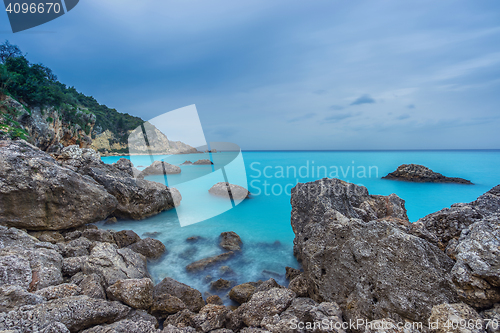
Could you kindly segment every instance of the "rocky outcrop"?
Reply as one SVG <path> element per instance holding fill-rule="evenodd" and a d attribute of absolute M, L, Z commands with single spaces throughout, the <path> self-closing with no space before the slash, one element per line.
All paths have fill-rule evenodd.
<path fill-rule="evenodd" d="M 158 298 L 162 295 L 168 294 L 177 298 L 181 300 L 186 306 L 190 311 L 197 312 L 205 305 L 205 303 L 200 292 L 199 291 L 188 286 L 173 279 L 167 277 L 154 287 L 154 297 Z"/>
<path fill-rule="evenodd" d="M 118 200 L 117 208 L 112 213 L 117 217 L 133 219 L 143 219 L 147 217 L 155 215 L 162 211 L 167 210 L 179 205 L 182 198 L 177 189 L 168 187 L 162 184 L 141 179 L 136 179 L 131 176 L 129 172 L 123 171 L 115 166 L 106 164 L 101 161 L 99 155 L 90 149 L 81 149 L 75 146 L 71 146 L 63 149 L 61 154 L 58 156 L 58 160 L 61 165 L 72 168 L 79 173 L 90 177 L 103 186 L 112 195 Z"/>
<path fill-rule="evenodd" d="M 224 182 L 220 182 L 210 187 L 209 192 L 210 194 L 226 198 L 228 199 L 231 198 L 235 200 L 242 200 L 248 198 L 250 192 L 245 188 L 238 185 L 231 184 Z"/>
<path fill-rule="evenodd" d="M 98 183 L 67 168 L 62 167 L 50 156 L 24 141 L 0 141 L 0 224 L 4 225 L 33 230 L 61 230 L 103 220 L 115 210 L 118 203 L 115 197 L 111 195 Z"/>
<path fill-rule="evenodd" d="M 430 328 L 432 332 L 441 333 L 447 333 L 451 332 L 456 333 L 460 333 L 465 331 L 473 333 L 481 333 L 485 332 L 485 324 L 482 317 L 471 307 L 463 303 L 457 303 L 451 304 L 445 303 L 433 307 L 429 322 L 431 323 Z"/>
<path fill-rule="evenodd" d="M 156 175 L 172 174 L 176 174 L 181 173 L 181 168 L 175 165 L 170 164 L 162 161 L 154 161 L 152 164 L 147 167 L 139 174 L 138 178 L 143 178 L 147 176 Z"/>
<path fill-rule="evenodd" d="M 407 218 L 403 200 L 394 195 L 386 197 L 369 195 L 366 188 L 346 183 L 336 179 L 323 179 L 312 183 L 298 184 L 292 191 L 292 206 L 291 223 L 296 236 L 294 242 L 294 253 L 304 266 L 304 276 L 310 283 L 309 296 L 318 301 L 329 301 L 338 303 L 347 319 L 365 318 L 370 320 L 388 317 L 398 320 L 424 321 L 429 317 L 432 307 L 442 303 L 456 302 L 458 298 L 454 289 L 450 282 L 450 275 L 454 262 L 437 247 L 421 238 L 406 233 Z"/>
<path fill-rule="evenodd" d="M 219 246 L 226 250 L 231 251 L 240 251 L 241 249 L 242 242 L 240 236 L 231 230 L 230 232 L 222 232 L 220 235 L 220 239 Z"/>
<path fill-rule="evenodd" d="M 386 176 L 382 177 L 384 179 L 399 180 L 413 182 L 421 182 L 444 183 L 451 183 L 470 184 L 474 184 L 468 180 L 460 178 L 452 177 L 447 177 L 435 172 L 428 168 L 424 166 L 415 164 L 403 164 L 398 167 L 396 171 L 390 173 Z"/>

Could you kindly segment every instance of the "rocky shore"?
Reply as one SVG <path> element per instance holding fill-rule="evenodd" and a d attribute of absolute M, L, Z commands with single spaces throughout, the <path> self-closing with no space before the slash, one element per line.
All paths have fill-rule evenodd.
<path fill-rule="evenodd" d="M 471 185 L 474 184 L 470 181 L 462 178 L 452 177 L 447 177 L 439 173 L 437 173 L 426 167 L 422 165 L 412 164 L 403 164 L 398 167 L 397 170 L 381 178 L 384 179 L 399 180 L 413 182 L 421 182 L 444 183 L 452 183 L 467 184 Z"/>
<path fill-rule="evenodd" d="M 71 146 L 52 156 L 23 141 L 0 141 L 0 332 L 87 333 L 167 333 L 188 332 L 241 333 L 320 332 L 427 332 L 496 333 L 498 325 L 486 327 L 489 319 L 500 320 L 500 184 L 470 203 L 455 204 L 410 224 L 403 200 L 393 193 L 389 196 L 370 195 L 366 188 L 335 179 L 324 179 L 296 186 L 292 191 L 291 225 L 295 234 L 294 253 L 304 270 L 286 269 L 287 286 L 280 285 L 272 278 L 266 281 L 252 281 L 235 286 L 223 277 L 211 282 L 211 288 L 226 295 L 235 305 L 225 306 L 220 296 L 205 294 L 167 276 L 156 285 L 148 272 L 148 263 L 167 255 L 169 249 L 157 239 L 140 237 L 131 230 L 113 231 L 98 229 L 93 223 L 111 217 L 141 219 L 178 205 L 182 198 L 175 189 L 134 177 L 137 172 L 128 160 L 123 159 L 112 165 L 102 163 L 95 151 Z M 218 243 L 224 253 L 191 263 L 185 269 L 190 272 L 202 272 L 208 267 L 231 273 L 225 261 L 236 257 L 246 245 L 236 233 L 229 231 L 221 234 Z M 372 326 L 352 326 L 350 322 L 371 321 Z M 445 328 L 449 320 L 459 323 L 455 328 Z M 221 182 L 220 193 L 228 193 L 227 184 Z M 195 244 L 201 237 L 192 237 L 186 241 Z M 412 328 L 394 326 L 398 323 L 408 323 Z M 459 326 L 472 321 L 474 326 Z M 390 329 L 375 330 L 381 325 Z M 233 197 L 237 190 L 230 187 Z M 242 191 L 241 198 L 249 193 Z"/>

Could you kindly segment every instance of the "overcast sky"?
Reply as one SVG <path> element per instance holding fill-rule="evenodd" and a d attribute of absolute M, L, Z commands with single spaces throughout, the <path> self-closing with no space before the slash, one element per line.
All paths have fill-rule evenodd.
<path fill-rule="evenodd" d="M 195 104 L 208 141 L 229 141 L 249 149 L 500 149 L 500 2 L 496 0 L 431 0 L 342 1 L 330 0 L 299 1 L 291 0 L 157 0 L 82 0 L 72 11 L 53 21 L 25 32 L 11 34 L 6 13 L 0 14 L 0 37 L 20 46 L 31 62 L 42 63 L 53 69 L 60 81 L 96 98 L 100 103 L 148 120 L 168 111 Z"/>

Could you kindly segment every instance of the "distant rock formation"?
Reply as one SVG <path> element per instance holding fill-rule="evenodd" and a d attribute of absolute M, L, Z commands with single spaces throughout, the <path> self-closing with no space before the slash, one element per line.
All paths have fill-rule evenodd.
<path fill-rule="evenodd" d="M 390 173 L 386 176 L 382 177 L 384 179 L 399 180 L 413 182 L 422 182 L 445 183 L 451 183 L 470 184 L 474 184 L 470 181 L 465 179 L 453 177 L 447 177 L 439 173 L 437 173 L 426 167 L 421 165 L 413 164 L 404 164 L 399 166 L 396 171 Z"/>
<path fill-rule="evenodd" d="M 238 185 L 231 184 L 224 182 L 219 182 L 211 187 L 208 192 L 213 195 L 224 197 L 229 199 L 231 195 L 234 200 L 242 200 L 249 197 L 250 192 L 246 189 Z"/>
<path fill-rule="evenodd" d="M 181 173 L 181 168 L 177 166 L 161 161 L 156 161 L 146 168 L 139 174 L 138 178 L 143 178 L 146 176 L 154 175 L 175 174 Z"/>
<path fill-rule="evenodd" d="M 200 159 L 202 160 L 198 160 L 193 163 L 193 165 L 213 165 L 213 162 L 208 159 Z"/>

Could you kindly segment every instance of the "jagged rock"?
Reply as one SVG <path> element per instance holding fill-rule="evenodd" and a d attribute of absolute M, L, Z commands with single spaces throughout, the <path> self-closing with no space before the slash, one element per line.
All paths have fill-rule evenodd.
<path fill-rule="evenodd" d="M 139 253 L 150 259 L 157 259 L 163 255 L 166 251 L 165 245 L 160 241 L 156 239 L 149 238 L 145 238 L 134 243 L 128 247 L 135 252 Z"/>
<path fill-rule="evenodd" d="M 210 283 L 210 290 L 218 291 L 222 290 L 226 290 L 230 289 L 233 283 L 234 282 L 230 281 L 223 279 L 219 279 Z"/>
<path fill-rule="evenodd" d="M 207 159 L 200 159 L 202 160 L 198 160 L 193 163 L 193 165 L 213 165 L 213 161 L 212 163 L 211 160 Z"/>
<path fill-rule="evenodd" d="M 9 312 L 0 316 L 0 330 L 16 330 L 24 332 L 30 332 L 40 330 L 55 322 L 63 323 L 71 332 L 77 332 L 92 326 L 107 323 L 111 323 L 120 318 L 126 316 L 131 309 L 117 302 L 111 302 L 90 298 L 86 296 L 73 296 L 64 298 L 58 299 L 32 306 L 25 306 L 16 311 Z"/>
<path fill-rule="evenodd" d="M 382 177 L 384 179 L 401 180 L 413 182 L 422 182 L 445 183 L 450 183 L 473 184 L 469 180 L 453 177 L 447 177 L 435 172 L 428 168 L 424 166 L 415 164 L 403 164 L 398 167 L 396 171 L 390 173 L 386 176 Z"/>
<path fill-rule="evenodd" d="M 153 175 L 176 174 L 181 173 L 181 168 L 177 166 L 165 162 L 159 161 L 154 161 L 151 165 L 146 168 L 140 173 L 138 177 L 141 178 L 152 175 Z"/>
<path fill-rule="evenodd" d="M 284 287 L 280 285 L 272 278 L 261 283 L 257 286 L 256 287 L 255 293 L 265 291 L 267 291 L 274 288 L 284 288 Z"/>
<path fill-rule="evenodd" d="M 483 319 L 484 317 L 485 327 L 487 332 L 490 333 L 496 333 L 500 332 L 500 304 L 496 303 L 493 307 L 493 308 L 483 311 L 480 314 Z"/>
<path fill-rule="evenodd" d="M 61 230 L 103 220 L 114 211 L 118 201 L 101 186 L 95 182 L 67 168 L 62 167 L 50 156 L 22 140 L 17 141 L 0 141 L 0 224 L 2 225 L 33 230 Z"/>
<path fill-rule="evenodd" d="M 20 286 L 12 285 L 8 286 L 4 286 L 0 287 L 0 312 L 8 312 L 14 310 L 20 306 L 29 305 L 34 305 L 42 303 L 46 301 L 44 297 L 31 293 L 27 292 L 26 289 Z"/>
<path fill-rule="evenodd" d="M 65 283 L 55 286 L 51 286 L 38 290 L 35 294 L 40 296 L 48 300 L 57 299 L 72 296 L 77 296 L 81 294 L 81 288 L 74 284 L 70 283 Z"/>
<path fill-rule="evenodd" d="M 99 275 L 95 274 L 83 275 L 82 273 L 82 279 L 78 284 L 82 290 L 82 295 L 86 295 L 92 298 L 101 299 L 106 299 L 106 294 L 102 284 L 103 284 L 102 279 Z"/>
<path fill-rule="evenodd" d="M 118 246 L 120 248 L 126 247 L 135 243 L 141 240 L 141 239 L 134 231 L 130 230 L 121 230 L 123 231 L 115 232 L 113 235 L 115 242 Z"/>
<path fill-rule="evenodd" d="M 256 287 L 248 283 L 244 283 L 236 286 L 231 289 L 228 295 L 230 299 L 240 304 L 246 303 L 251 297 L 255 291 Z"/>
<path fill-rule="evenodd" d="M 91 241 L 115 243 L 115 241 L 113 235 L 110 231 L 101 229 L 88 229 L 82 232 L 82 236 L 86 238 Z"/>
<path fill-rule="evenodd" d="M 71 257 L 76 257 L 87 256 L 89 255 L 89 251 L 92 245 L 91 241 L 84 237 L 80 237 L 64 243 L 59 243 L 57 244 L 64 258 Z"/>
<path fill-rule="evenodd" d="M 160 327 L 159 326 L 158 320 L 153 316 L 148 313 L 144 310 L 136 309 L 132 309 L 129 313 L 125 318 L 134 322 L 145 321 L 149 322 L 156 328 Z"/>
<path fill-rule="evenodd" d="M 398 320 L 425 321 L 430 314 L 432 306 L 447 302 L 455 303 L 458 299 L 454 289 L 450 282 L 450 271 L 455 263 L 438 248 L 423 239 L 406 233 L 404 225 L 385 217 L 391 216 L 401 220 L 407 216 L 403 201 L 394 195 L 386 196 L 369 196 L 366 188 L 334 179 L 323 179 L 312 183 L 298 184 L 292 191 L 291 201 L 292 205 L 291 223 L 296 236 L 294 242 L 294 253 L 304 266 L 304 276 L 311 284 L 308 294 L 313 300 L 336 302 L 342 308 L 345 320 L 363 318 L 370 320 L 388 317 Z M 378 220 L 370 221 L 373 217 Z"/>
<path fill-rule="evenodd" d="M 255 293 L 248 302 L 241 305 L 237 311 L 240 311 L 243 323 L 248 326 L 260 326 L 262 320 L 266 317 L 271 317 L 282 312 L 289 307 L 296 295 L 293 291 L 286 289 L 278 288 L 274 288 L 270 290 Z"/>
<path fill-rule="evenodd" d="M 206 269 L 220 262 L 226 261 L 231 258 L 234 254 L 233 250 L 222 254 L 200 260 L 192 263 L 187 266 L 186 267 L 187 270 L 192 272 L 205 270 Z"/>
<path fill-rule="evenodd" d="M 194 163 L 188 160 L 187 160 L 180 165 L 191 165 Z"/>
<path fill-rule="evenodd" d="M 58 232 L 56 231 L 37 231 L 35 232 L 30 232 L 29 234 L 34 237 L 43 242 L 49 242 L 54 244 L 65 241 L 64 237 Z"/>
<path fill-rule="evenodd" d="M 286 279 L 290 281 L 301 274 L 302 274 L 302 271 L 299 270 L 291 267 L 285 267 L 286 271 L 286 276 L 285 274 Z"/>
<path fill-rule="evenodd" d="M 195 313 L 187 309 L 183 309 L 185 310 L 180 311 L 177 313 L 166 318 L 164 322 L 164 326 L 172 325 L 173 326 L 179 328 L 192 328 L 196 325 L 194 321 L 194 319 Z"/>
<path fill-rule="evenodd" d="M 230 184 L 224 182 L 220 182 L 210 187 L 209 192 L 210 194 L 222 197 L 229 199 L 230 197 L 229 192 L 234 200 L 242 200 L 248 198 L 250 192 L 245 188 L 238 185 Z M 229 190 L 227 189 L 229 184 Z"/>
<path fill-rule="evenodd" d="M 199 291 L 190 287 L 171 278 L 165 278 L 159 283 L 154 287 L 153 296 L 154 294 L 155 299 L 163 295 L 168 294 L 176 297 L 186 304 L 188 309 L 194 312 L 198 312 L 205 304 L 201 294 Z"/>
<path fill-rule="evenodd" d="M 173 324 L 167 324 L 161 332 L 162 333 L 195 333 L 196 331 L 196 329 L 189 327 L 178 328 L 178 327 L 171 325 Z"/>
<path fill-rule="evenodd" d="M 120 158 L 117 162 L 112 164 L 112 166 L 113 166 L 121 171 L 126 173 L 127 174 L 131 177 L 135 177 L 137 175 L 135 174 L 134 173 L 134 166 L 132 162 L 128 159 L 124 158 Z"/>
<path fill-rule="evenodd" d="M 231 311 L 224 306 L 220 305 L 208 304 L 203 307 L 197 315 L 193 316 L 194 327 L 205 333 L 206 332 L 211 332 L 214 330 L 224 328 L 225 324 L 226 325 L 228 313 Z"/>
<path fill-rule="evenodd" d="M 290 281 L 288 288 L 293 291 L 297 294 L 297 297 L 308 297 L 309 283 L 307 279 L 304 275 L 305 274 L 300 274 Z"/>
<path fill-rule="evenodd" d="M 240 251 L 241 249 L 242 242 L 240 237 L 235 232 L 231 231 L 229 232 L 222 232 L 220 235 L 220 241 L 219 246 L 229 251 Z"/>
<path fill-rule="evenodd" d="M 326 302 L 319 304 L 308 298 L 295 298 L 290 305 L 283 313 L 264 317 L 261 323 L 262 327 L 274 333 L 282 333 L 305 332 L 311 331 L 319 333 L 341 333 L 345 331 L 342 328 L 342 313 L 339 307 L 336 303 L 330 303 Z M 317 327 L 318 322 L 322 324 L 320 327 Z"/>
<path fill-rule="evenodd" d="M 87 261 L 84 263 L 83 272 L 85 274 L 97 273 L 103 280 L 105 286 L 109 286 L 115 283 L 119 280 L 126 279 L 135 279 L 150 278 L 149 274 L 147 270 L 147 262 L 145 257 L 127 248 L 118 249 L 116 244 L 96 242 Z"/>
<path fill-rule="evenodd" d="M 445 333 L 452 332 L 461 333 L 465 331 L 473 333 L 483 333 L 485 326 L 481 317 L 473 308 L 463 303 L 456 303 L 452 304 L 444 303 L 433 307 L 429 320 L 431 332 Z M 470 320 L 473 324 L 472 327 L 469 327 Z"/>
<path fill-rule="evenodd" d="M 207 304 L 222 305 L 224 305 L 222 299 L 217 295 L 211 295 L 206 298 L 206 300 Z"/>
<path fill-rule="evenodd" d="M 500 217 L 496 217 L 483 220 L 472 224 L 468 229 L 464 229 L 458 242 L 454 250 L 456 259 L 456 263 L 452 270 L 452 278 L 457 290 L 459 296 L 462 301 L 477 308 L 487 308 L 500 301 Z"/>
<path fill-rule="evenodd" d="M 427 215 L 411 225 L 410 231 L 415 234 L 431 242 L 435 243 L 443 250 L 448 246 L 448 242 L 454 239 L 458 239 L 462 231 L 474 223 L 485 219 L 494 217 L 500 215 L 500 184 L 479 197 L 478 199 L 470 203 L 460 203 L 451 205 L 451 208 L 445 208 L 437 212 Z"/>
<path fill-rule="evenodd" d="M 418 325 L 423 323 L 408 323 L 410 322 L 405 323 L 407 327 L 398 326 L 398 324 L 395 320 L 388 318 L 382 318 L 384 319 L 374 320 L 368 323 L 365 327 L 364 333 L 420 333 L 420 330 L 424 331 L 424 325 Z"/>
<path fill-rule="evenodd" d="M 63 259 L 62 268 L 62 272 L 63 274 L 68 276 L 72 276 L 79 272 L 83 269 L 84 264 L 88 258 L 88 256 L 81 256 L 77 257 L 73 257 L 65 258 Z"/>
<path fill-rule="evenodd" d="M 0 257 L 0 286 L 5 286 L 12 285 L 21 286 L 25 290 L 27 290 L 32 280 L 32 273 L 29 261 L 23 257 L 16 255 L 4 255 Z"/>
<path fill-rule="evenodd" d="M 101 325 L 92 327 L 81 332 L 82 333 L 159 333 L 155 326 L 150 322 L 141 320 L 139 321 L 133 321 L 128 319 L 124 319 L 114 323 L 106 325 Z"/>
<path fill-rule="evenodd" d="M 179 298 L 169 294 L 163 293 L 154 294 L 153 301 L 152 305 L 150 309 L 150 312 L 157 317 L 161 318 L 165 318 L 169 315 L 174 314 L 187 308 L 186 304 L 181 300 Z"/>
<path fill-rule="evenodd" d="M 107 288 L 107 294 L 112 297 L 109 299 L 116 299 L 136 309 L 149 309 L 153 301 L 153 288 L 154 286 L 152 280 L 148 278 L 142 279 L 133 279 L 119 280 L 115 283 Z"/>

